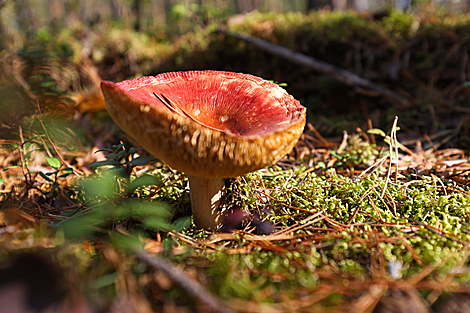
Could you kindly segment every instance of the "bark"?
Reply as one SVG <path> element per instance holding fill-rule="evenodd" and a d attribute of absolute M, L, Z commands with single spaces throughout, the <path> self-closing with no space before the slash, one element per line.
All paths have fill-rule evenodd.
<path fill-rule="evenodd" d="M 141 23 L 142 1 L 140 0 L 133 0 L 132 9 L 133 16 L 134 20 L 134 28 L 136 31 L 140 31 L 141 27 L 140 21 Z"/>
<path fill-rule="evenodd" d="M 332 0 L 308 0 L 307 3 L 307 13 L 312 10 L 321 9 L 322 9 L 327 6 L 329 6 L 331 9 L 332 4 Z"/>

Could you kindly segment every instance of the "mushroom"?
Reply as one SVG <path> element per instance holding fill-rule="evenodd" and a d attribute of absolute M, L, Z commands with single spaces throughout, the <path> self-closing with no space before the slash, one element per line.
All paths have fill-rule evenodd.
<path fill-rule="evenodd" d="M 143 77 L 116 83 L 105 81 L 101 83 L 107 109 L 113 119 L 123 131 L 132 137 L 149 152 L 175 169 L 187 174 L 189 181 L 192 210 L 195 224 L 199 227 L 207 229 L 214 229 L 220 224 L 222 214 L 219 208 L 225 185 L 224 179 L 239 176 L 271 165 L 291 150 L 298 140 L 304 128 L 306 120 L 306 108 L 276 84 L 248 74 L 217 71 L 190 71 L 165 73 L 152 77 Z"/>

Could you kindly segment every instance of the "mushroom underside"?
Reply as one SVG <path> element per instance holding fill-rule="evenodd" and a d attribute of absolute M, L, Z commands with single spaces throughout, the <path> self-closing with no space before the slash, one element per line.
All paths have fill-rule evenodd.
<path fill-rule="evenodd" d="M 154 77 L 144 77 L 118 83 L 102 82 L 102 88 L 109 114 L 122 130 L 132 137 L 149 152 L 175 169 L 184 172 L 188 175 L 191 192 L 191 204 L 196 226 L 203 228 L 215 228 L 222 221 L 220 205 L 224 191 L 224 178 L 235 177 L 266 167 L 274 163 L 291 150 L 300 137 L 306 122 L 305 108 L 284 90 L 275 84 L 248 74 L 211 71 L 193 71 L 160 74 Z"/>

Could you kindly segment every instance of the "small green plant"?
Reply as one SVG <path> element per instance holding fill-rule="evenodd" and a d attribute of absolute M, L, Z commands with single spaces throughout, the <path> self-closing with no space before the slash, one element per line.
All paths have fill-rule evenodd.
<path fill-rule="evenodd" d="M 366 132 L 373 135 L 378 135 L 382 137 L 385 143 L 387 143 L 389 146 L 390 144 L 390 134 L 392 133 L 392 129 L 390 129 L 386 134 L 383 130 L 375 128 L 374 129 L 370 129 Z M 396 127 L 396 131 L 400 130 L 400 127 Z"/>
<path fill-rule="evenodd" d="M 135 166 L 139 166 L 149 164 L 153 159 L 146 156 L 139 156 L 135 157 L 135 154 L 139 151 L 144 149 L 140 147 L 132 147 L 129 142 L 122 143 L 112 146 L 112 149 L 101 149 L 94 152 L 108 152 L 105 161 L 100 161 L 92 163 L 90 167 L 94 169 L 105 166 L 113 166 L 115 174 L 120 176 L 129 178 Z"/>
<path fill-rule="evenodd" d="M 90 165 L 91 169 L 97 169 L 97 168 L 110 166 L 113 168 L 106 170 L 110 173 L 124 179 L 124 187 L 127 187 L 127 195 L 130 196 L 138 187 L 146 185 L 159 185 L 160 183 L 158 179 L 149 175 L 144 175 L 131 180 L 131 176 L 135 167 L 146 165 L 154 161 L 156 159 L 143 155 L 137 155 L 138 150 L 139 151 L 144 149 L 140 147 L 132 147 L 129 142 L 122 143 L 112 146 L 112 149 L 101 149 L 96 151 L 95 153 L 100 151 L 107 152 L 106 159 L 107 160 L 95 162 Z"/>
<path fill-rule="evenodd" d="M 46 161 L 53 169 L 54 167 L 54 171 L 52 172 L 45 173 L 41 171 L 38 172 L 40 176 L 44 178 L 48 182 L 52 183 L 51 192 L 55 191 L 59 186 L 58 178 L 64 178 L 68 176 L 73 173 L 73 169 L 65 165 L 60 163 L 60 161 L 56 158 L 52 157 L 48 157 L 47 159 L 46 157 Z"/>
<path fill-rule="evenodd" d="M 18 165 L 13 165 L 5 167 L 3 170 L 4 171 L 15 168 L 21 168 L 27 185 L 31 185 L 33 180 L 31 175 L 35 172 L 30 171 L 28 165 L 28 160 L 30 160 L 30 156 L 32 152 L 39 149 L 30 149 L 35 145 L 34 140 L 45 135 L 38 135 L 26 140 L 22 140 L 22 142 L 17 144 L 15 143 L 7 145 L 11 147 L 18 153 L 20 162 Z"/>
<path fill-rule="evenodd" d="M 137 177 L 133 174 L 135 167 L 150 164 L 155 159 L 137 154 L 142 148 L 132 146 L 127 142 L 113 145 L 111 149 L 102 149 L 97 151 L 107 152 L 106 160 L 96 162 L 91 165 L 91 169 L 99 169 L 95 175 L 81 180 L 77 183 L 78 199 L 83 205 L 84 210 L 77 212 L 63 223 L 64 232 L 70 237 L 90 237 L 106 229 L 113 229 L 118 226 L 128 228 L 130 232 L 139 232 L 151 230 L 160 231 L 179 230 L 187 226 L 189 219 L 181 219 L 171 222 L 172 212 L 171 208 L 165 203 L 151 199 L 152 194 L 144 187 L 161 185 L 161 179 L 147 174 Z"/>
<path fill-rule="evenodd" d="M 364 165 L 371 165 L 367 164 L 375 159 L 379 156 L 380 152 L 375 145 L 363 140 L 359 134 L 356 134 L 349 137 L 347 145 L 345 149 L 342 153 L 338 153 L 334 151 L 330 152 L 332 156 L 338 159 L 335 163 L 334 166 L 353 168 L 356 166 Z"/>
<path fill-rule="evenodd" d="M 284 82 L 279 82 L 272 80 L 268 80 L 268 81 L 278 85 L 278 86 L 283 87 L 284 87 L 284 88 L 288 86 L 288 84 Z"/>
<path fill-rule="evenodd" d="M 36 180 L 35 171 L 31 171 L 28 164 L 32 161 L 31 157 L 33 152 L 40 150 L 41 143 L 36 140 L 46 136 L 45 134 L 41 134 L 32 137 L 17 144 L 10 144 L 18 154 L 19 158 L 19 164 L 5 167 L 3 171 L 15 168 L 21 168 L 24 177 L 24 181 L 28 189 L 26 190 L 35 189 L 41 192 L 42 194 L 47 193 L 52 193 L 60 186 L 59 182 L 59 178 L 64 178 L 73 173 L 73 169 L 63 164 L 55 157 L 47 157 L 46 160 L 47 164 L 52 167 L 55 171 L 49 172 L 38 171 L 37 173 L 48 182 L 52 184 L 50 190 L 44 190 L 37 187 Z M 5 182 L 2 178 L 1 182 Z"/>

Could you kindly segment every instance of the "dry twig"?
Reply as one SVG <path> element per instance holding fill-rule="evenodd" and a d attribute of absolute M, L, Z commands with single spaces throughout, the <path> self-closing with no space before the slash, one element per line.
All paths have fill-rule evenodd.
<path fill-rule="evenodd" d="M 336 67 L 328 63 L 300 53 L 295 52 L 282 46 L 276 45 L 262 39 L 229 31 L 224 29 L 219 29 L 218 32 L 234 37 L 252 44 L 259 48 L 277 56 L 282 57 L 295 63 L 312 68 L 318 71 L 329 75 L 340 82 L 350 86 L 357 86 L 372 90 L 382 95 L 404 104 L 408 103 L 408 100 L 395 92 L 380 86 L 349 71 Z"/>
<path fill-rule="evenodd" d="M 149 265 L 158 270 L 163 272 L 174 282 L 183 288 L 189 295 L 198 300 L 206 306 L 213 312 L 230 312 L 232 311 L 226 308 L 214 297 L 206 291 L 204 287 L 189 278 L 181 272 L 175 268 L 173 266 L 171 263 L 157 256 L 153 257 L 145 252 L 139 252 L 138 257 Z"/>

